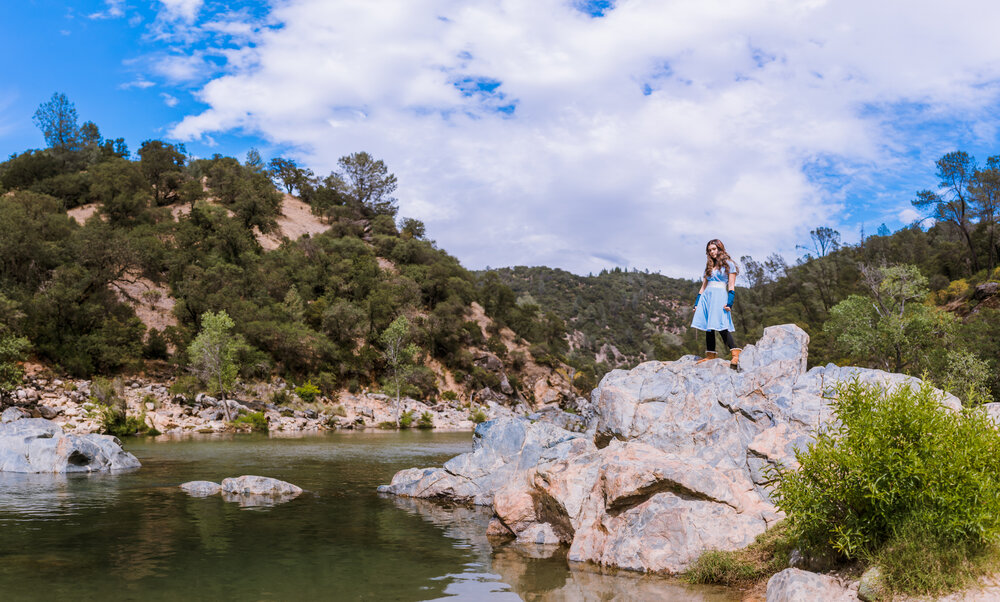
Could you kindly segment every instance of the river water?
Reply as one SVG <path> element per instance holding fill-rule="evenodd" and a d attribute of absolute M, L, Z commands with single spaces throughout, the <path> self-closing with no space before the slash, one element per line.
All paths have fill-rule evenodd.
<path fill-rule="evenodd" d="M 59 476 L 0 473 L 0 600 L 425 600 L 443 598 L 477 600 L 736 600 L 737 593 L 720 588 L 690 587 L 667 579 L 567 565 L 564 549 L 548 550 L 491 544 L 484 535 L 490 512 L 484 509 L 381 496 L 374 489 L 402 468 L 437 465 L 471 448 L 471 433 L 364 431 L 290 437 L 235 435 L 127 440 L 124 446 L 141 460 L 143 468 L 127 473 Z M 177 487 L 186 480 L 220 480 L 245 474 L 270 476 L 299 485 L 308 493 L 279 505 L 242 507 L 219 496 L 192 498 Z"/>

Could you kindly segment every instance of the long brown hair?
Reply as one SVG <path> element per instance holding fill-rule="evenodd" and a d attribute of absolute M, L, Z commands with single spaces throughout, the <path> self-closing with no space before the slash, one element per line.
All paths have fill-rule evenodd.
<path fill-rule="evenodd" d="M 724 245 L 720 239 L 712 239 L 706 245 L 706 253 L 707 259 L 704 277 L 707 279 L 711 277 L 711 273 L 716 269 L 722 267 L 726 270 L 727 276 L 730 272 L 729 266 L 731 261 L 736 274 L 740 273 L 738 266 L 731 258 L 727 252 Z M 718 250 L 717 256 L 714 260 L 709 254 L 709 247 L 714 244 Z"/>

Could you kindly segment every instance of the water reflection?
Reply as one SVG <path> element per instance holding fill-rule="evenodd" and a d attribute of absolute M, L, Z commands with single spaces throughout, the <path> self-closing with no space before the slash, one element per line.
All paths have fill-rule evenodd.
<path fill-rule="evenodd" d="M 446 536 L 468 546 L 476 558 L 476 564 L 467 567 L 471 574 L 451 575 L 455 580 L 445 593 L 451 595 L 462 595 L 472 590 L 462 585 L 464 581 L 499 581 L 507 587 L 497 588 L 497 593 L 508 591 L 517 595 L 513 598 L 532 601 L 593 600 L 684 600 L 698 602 L 728 602 L 741 599 L 738 593 L 725 588 L 687 585 L 667 578 L 624 571 L 611 571 L 589 564 L 569 563 L 566 558 L 567 547 L 561 546 L 521 544 L 514 541 L 492 541 L 484 535 L 492 512 L 485 508 L 446 504 L 433 501 L 390 496 L 399 508 L 418 515 L 429 522 L 442 528 Z"/>

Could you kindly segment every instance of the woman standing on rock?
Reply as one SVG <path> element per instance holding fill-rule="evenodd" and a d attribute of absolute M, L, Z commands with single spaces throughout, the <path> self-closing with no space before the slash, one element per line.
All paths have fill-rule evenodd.
<path fill-rule="evenodd" d="M 726 345 L 732 352 L 731 368 L 737 368 L 741 349 L 736 347 L 733 335 L 734 329 L 731 313 L 735 295 L 735 280 L 739 268 L 726 251 L 722 242 L 718 238 L 707 242 L 706 250 L 707 260 L 702 282 L 695 305 L 693 320 L 691 326 L 706 332 L 706 357 L 696 363 L 701 363 L 719 357 L 715 350 L 716 340 L 716 331 L 720 332 Z"/>

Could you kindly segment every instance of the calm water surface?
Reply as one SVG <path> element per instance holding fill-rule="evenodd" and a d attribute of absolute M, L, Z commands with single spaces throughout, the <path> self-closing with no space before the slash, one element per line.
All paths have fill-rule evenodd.
<path fill-rule="evenodd" d="M 437 465 L 471 448 L 471 433 L 395 432 L 360 432 L 291 437 L 240 435 L 128 441 L 124 445 L 142 461 L 144 467 L 130 473 L 62 476 L 0 474 L 0 600 L 425 600 L 445 597 L 474 600 L 735 600 L 739 595 L 723 589 L 687 587 L 667 580 L 625 573 L 603 574 L 592 569 L 568 568 L 564 549 L 546 550 L 491 545 L 484 535 L 490 514 L 483 509 L 380 496 L 374 489 L 404 467 Z M 176 486 L 188 480 L 215 480 L 244 474 L 271 476 L 296 484 L 309 492 L 292 501 L 268 507 L 244 507 L 216 496 L 192 498 Z"/>

